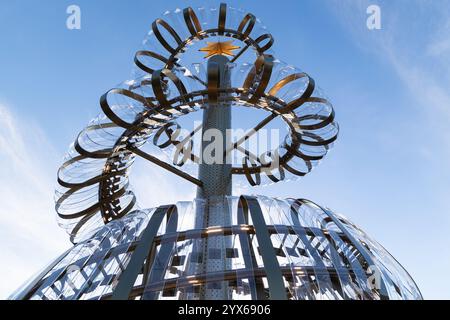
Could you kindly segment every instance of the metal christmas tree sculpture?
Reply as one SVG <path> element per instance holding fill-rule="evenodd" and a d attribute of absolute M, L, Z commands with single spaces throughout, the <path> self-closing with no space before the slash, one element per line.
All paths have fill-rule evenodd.
<path fill-rule="evenodd" d="M 309 75 L 276 59 L 272 49 L 274 39 L 253 15 L 221 4 L 220 8 L 178 9 L 154 21 L 142 50 L 136 53 L 134 61 L 136 66 L 134 79 L 104 94 L 100 100 L 102 112 L 78 135 L 58 173 L 58 188 L 56 192 L 56 209 L 61 226 L 67 229 L 74 246 L 13 295 L 14 299 L 357 299 L 421 299 L 420 292 L 409 275 L 387 251 L 347 219 L 308 200 L 295 198 L 283 200 L 261 196 L 232 195 L 233 186 L 244 181 L 252 186 L 278 182 L 307 174 L 326 154 L 337 137 L 338 130 L 332 106 L 319 90 Z M 129 173 L 136 158 L 142 158 L 192 183 L 197 189 L 197 198 L 191 202 L 182 202 L 141 210 L 129 183 Z M 250 147 L 252 139 L 278 121 L 285 124 L 286 135 L 278 144 L 256 152 Z M 254 110 L 258 116 L 265 112 L 265 117 L 240 137 L 230 141 L 230 132 L 235 122 L 251 123 L 256 116 L 242 116 L 239 110 Z M 194 115 L 201 115 L 201 124 L 187 131 L 182 123 L 193 124 Z"/>

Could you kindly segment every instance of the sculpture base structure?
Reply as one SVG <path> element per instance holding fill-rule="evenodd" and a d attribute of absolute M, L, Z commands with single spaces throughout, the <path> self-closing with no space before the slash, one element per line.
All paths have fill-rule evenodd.
<path fill-rule="evenodd" d="M 134 299 L 148 300 L 167 299 L 195 300 L 374 299 L 422 299 L 421 294 L 409 275 L 389 253 L 348 220 L 305 199 L 278 199 L 248 196 L 232 197 L 232 183 L 241 180 L 252 186 L 276 183 L 309 174 L 328 153 L 338 136 L 339 128 L 332 105 L 308 74 L 277 59 L 272 50 L 274 38 L 253 14 L 232 8 L 223 3 L 217 8 L 198 8 L 199 16 L 192 7 L 166 13 L 152 23 L 151 30 L 134 58 L 134 78 L 107 92 L 100 98 L 101 113 L 78 134 L 58 172 L 55 207 L 60 225 L 66 229 L 74 246 L 15 294 L 12 299 L 72 300 L 103 299 L 119 300 Z M 141 158 L 195 185 L 198 199 L 141 211 L 128 179 L 131 167 L 137 158 Z M 266 112 L 252 127 L 228 146 L 218 139 L 212 162 L 204 159 L 210 128 L 224 138 L 231 125 L 231 110 L 245 108 Z M 181 118 L 203 110 L 203 124 L 182 135 Z M 282 121 L 287 129 L 285 137 L 270 142 L 261 130 L 269 130 L 276 118 Z M 187 169 L 188 165 L 198 166 L 198 176 L 192 176 Z M 261 132 L 263 146 L 252 144 Z M 199 146 L 196 137 L 201 127 L 203 135 Z M 171 158 L 158 157 L 159 151 Z M 144 151 L 150 143 L 151 152 Z M 222 161 L 229 156 L 233 162 Z"/>
<path fill-rule="evenodd" d="M 226 198 L 231 216 L 231 225 L 220 227 L 195 228 L 193 216 L 205 207 L 205 200 L 198 200 L 134 212 L 99 229 L 91 236 L 76 245 L 56 260 L 36 278 L 23 286 L 11 299 L 74 300 L 125 299 L 175 299 L 194 300 L 203 298 L 201 292 L 205 290 L 218 290 L 226 293 L 223 298 L 231 300 L 250 299 L 284 299 L 307 300 L 338 299 L 422 299 L 420 292 L 412 279 L 399 263 L 381 246 L 348 220 L 310 201 L 302 199 L 291 199 L 283 200 L 264 197 L 241 196 Z M 227 245 L 221 253 L 219 248 L 206 257 L 194 250 L 205 239 L 213 239 Z M 228 261 L 222 269 L 193 274 L 194 267 L 205 263 L 204 259 L 222 259 L 223 255 Z"/>

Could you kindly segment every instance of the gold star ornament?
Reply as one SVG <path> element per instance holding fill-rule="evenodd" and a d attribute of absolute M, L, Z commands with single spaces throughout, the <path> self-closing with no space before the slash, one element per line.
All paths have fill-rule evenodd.
<path fill-rule="evenodd" d="M 231 41 L 220 42 L 207 42 L 207 46 L 203 48 L 199 49 L 199 51 L 203 52 L 207 52 L 205 59 L 215 55 L 223 55 L 234 56 L 233 50 L 236 50 L 240 48 L 239 46 L 234 46 L 233 43 L 232 39 Z"/>

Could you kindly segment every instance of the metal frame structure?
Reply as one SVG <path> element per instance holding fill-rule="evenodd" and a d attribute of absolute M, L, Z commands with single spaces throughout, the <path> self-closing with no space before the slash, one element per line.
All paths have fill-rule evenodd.
<path fill-rule="evenodd" d="M 181 222 L 203 207 L 202 203 L 180 203 L 144 211 L 136 211 L 107 225 L 90 238 L 80 243 L 57 259 L 41 274 L 11 298 L 17 299 L 102 299 L 201 299 L 201 286 L 228 286 L 229 292 L 228 299 L 362 299 L 421 299 L 420 293 L 410 276 L 384 248 L 371 239 L 350 221 L 306 199 L 294 199 L 280 200 L 264 197 L 241 196 L 228 198 L 233 221 L 231 225 L 198 229 Z M 231 237 L 233 245 L 226 251 L 226 258 L 234 263 L 228 269 L 210 273 L 190 273 L 189 264 L 201 265 L 205 257 L 198 258 L 191 249 L 211 237 Z"/>
<path fill-rule="evenodd" d="M 152 30 L 157 39 L 170 55 L 166 57 L 151 51 L 137 51 L 134 62 L 144 72 L 148 73 L 150 77 L 128 87 L 112 89 L 103 95 L 100 100 L 102 110 L 109 121 L 105 123 L 96 123 L 85 128 L 75 140 L 73 154 L 63 165 L 58 174 L 58 183 L 66 189 L 57 196 L 56 209 L 60 218 L 68 220 L 79 219 L 78 224 L 72 229 L 73 241 L 79 229 L 94 215 L 100 211 L 104 222 L 120 218 L 135 208 L 136 199 L 128 187 L 128 170 L 137 155 L 199 186 L 202 182 L 180 170 L 187 159 L 197 164 L 201 158 L 191 152 L 189 139 L 178 140 L 176 136 L 179 128 L 174 119 L 207 105 L 217 103 L 220 95 L 220 103 L 228 103 L 266 110 L 270 114 L 228 149 L 225 156 L 236 149 L 247 155 L 241 166 L 233 166 L 232 175 L 244 175 L 252 186 L 261 184 L 261 174 L 266 176 L 273 182 L 283 181 L 287 173 L 303 177 L 312 170 L 313 166 L 325 156 L 329 147 L 337 139 L 338 127 L 334 120 L 334 111 L 331 105 L 325 98 L 314 96 L 315 86 L 313 79 L 303 72 L 292 72 L 268 87 L 271 80 L 275 57 L 265 53 L 273 45 L 273 37 L 267 33 L 254 39 L 250 36 L 257 19 L 251 14 L 246 14 L 237 29 L 225 28 L 226 18 L 226 4 L 221 4 L 217 28 L 203 30 L 193 9 L 189 8 L 183 10 L 184 21 L 191 34 L 189 38 L 182 40 L 175 30 L 165 20 L 157 19 L 152 25 Z M 230 62 L 236 62 L 249 47 L 253 49 L 257 57 L 244 82 L 237 87 L 219 87 L 218 70 L 209 70 L 207 82 L 194 77 L 204 89 L 188 92 L 184 83 L 173 70 L 182 66 L 176 61 L 192 41 L 201 41 L 217 35 L 243 42 L 243 47 Z M 267 154 L 264 161 L 242 148 L 242 144 L 277 117 L 281 118 L 290 129 L 290 135 L 280 151 Z M 73 179 L 72 168 L 83 166 L 85 161 L 92 159 L 104 159 L 102 172 L 95 176 L 75 183 L 68 181 Z M 175 146 L 178 152 L 173 164 L 164 162 L 138 149 L 150 136 L 153 143 L 162 149 Z M 139 105 L 140 111 L 131 122 L 116 113 L 109 101 L 112 95 L 126 97 L 134 104 Z M 94 186 L 98 187 L 98 201 L 77 211 L 65 210 L 64 206 L 70 206 L 73 195 L 78 201 L 80 193 Z M 94 141 L 97 131 L 115 128 L 123 130 L 106 149 L 101 143 L 91 143 L 84 147 L 82 140 Z M 286 101 L 276 95 L 295 81 L 306 85 L 299 97 L 291 101 Z M 155 70 L 147 66 L 140 59 L 144 55 L 162 63 L 161 69 Z M 169 45 L 169 40 L 162 35 L 160 28 L 164 28 L 178 45 L 175 49 Z M 165 89 L 169 81 L 179 94 L 169 98 Z M 152 92 L 153 96 L 144 96 L 138 93 L 144 87 Z M 275 156 L 279 158 L 275 174 L 271 158 Z M 321 106 L 319 112 L 313 108 L 305 108 L 309 103 Z M 301 159 L 301 165 L 296 169 L 293 159 Z M 162 134 L 167 135 L 167 141 L 160 143 Z M 117 181 L 122 182 L 118 188 Z"/>

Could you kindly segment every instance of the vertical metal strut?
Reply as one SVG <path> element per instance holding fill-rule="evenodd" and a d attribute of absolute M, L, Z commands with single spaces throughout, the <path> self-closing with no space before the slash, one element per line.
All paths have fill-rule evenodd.
<path fill-rule="evenodd" d="M 202 152 L 202 159 L 199 169 L 198 179 L 204 184 L 197 189 L 197 198 L 205 200 L 205 207 L 197 212 L 196 223 L 196 228 L 218 227 L 231 225 L 231 215 L 228 205 L 227 197 L 232 195 L 232 182 L 231 163 L 223 156 L 226 148 L 228 130 L 231 126 L 231 104 L 223 101 L 224 94 L 218 90 L 231 87 L 228 57 L 221 55 L 215 55 L 208 60 L 208 76 L 209 102 L 203 113 Z M 196 274 L 222 271 L 231 268 L 231 262 L 226 256 L 226 249 L 231 247 L 231 238 L 222 236 L 219 232 L 204 239 L 201 245 L 197 248 L 202 258 Z M 229 299 L 229 289 L 225 281 L 220 281 L 200 289 L 200 298 L 208 300 Z"/>

